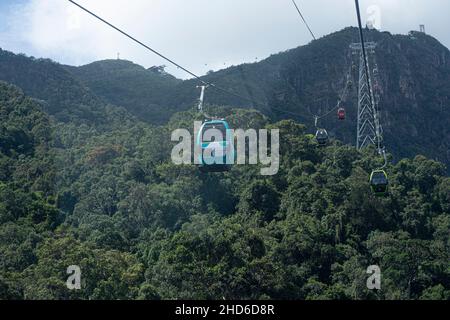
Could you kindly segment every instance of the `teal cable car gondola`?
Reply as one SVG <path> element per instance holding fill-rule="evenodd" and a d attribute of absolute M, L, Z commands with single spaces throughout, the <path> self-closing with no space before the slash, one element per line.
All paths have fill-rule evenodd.
<path fill-rule="evenodd" d="M 199 169 L 203 172 L 220 172 L 229 171 L 234 161 L 234 150 L 233 135 L 227 121 L 223 120 L 211 120 L 203 123 L 198 133 L 196 141 L 197 146 L 200 146 L 199 163 Z"/>

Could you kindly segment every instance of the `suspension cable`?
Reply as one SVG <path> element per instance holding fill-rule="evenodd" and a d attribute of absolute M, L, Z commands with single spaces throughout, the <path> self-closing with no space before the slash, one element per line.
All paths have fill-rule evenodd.
<path fill-rule="evenodd" d="M 348 94 L 349 85 L 347 79 L 348 81 L 348 76 L 350 75 L 351 71 L 351 67 L 350 65 L 350 69 L 348 72 L 346 81 L 346 83 L 341 94 L 340 96 L 339 94 L 339 99 L 336 105 L 336 106 L 329 110 L 325 113 L 321 115 L 312 114 L 309 110 L 307 110 L 310 115 L 314 118 L 318 120 L 326 117 L 336 110 L 340 107 L 341 107 L 341 102 L 345 100 Z"/>
<path fill-rule="evenodd" d="M 365 41 L 364 37 L 360 11 L 359 0 L 355 0 L 355 2 L 359 31 L 363 58 L 367 84 L 371 106 L 373 111 L 375 111 L 375 107 L 374 103 L 375 103 L 374 97 L 370 81 L 370 77 L 368 60 L 365 45 Z M 378 116 L 379 115 L 375 114 L 376 119 L 375 120 L 377 140 L 377 148 L 379 153 L 382 153 L 380 134 L 379 129 Z"/>
<path fill-rule="evenodd" d="M 210 87 L 219 91 L 226 94 L 231 95 L 238 98 L 256 105 L 262 106 L 268 109 L 276 111 L 298 117 L 303 117 L 304 115 L 294 112 L 285 110 L 270 106 L 266 103 L 259 102 L 249 98 L 243 96 L 223 88 L 213 83 L 204 80 L 198 75 L 169 58 L 163 54 L 152 48 L 136 38 L 104 19 L 99 16 L 73 0 L 67 0 L 87 13 L 120 33 L 161 58 L 167 61 L 171 64 L 182 70 L 193 77 L 199 81 L 202 85 Z M 338 107 L 335 107 L 324 115 L 318 117 L 322 118 L 326 116 Z M 303 17 L 295 2 L 294 3 L 300 14 Z M 307 25 L 309 30 L 310 30 L 309 26 Z M 314 38 L 314 34 L 311 32 Z"/>
<path fill-rule="evenodd" d="M 310 27 L 307 22 L 298 6 L 295 0 L 292 0 L 292 2 L 296 9 L 300 17 L 309 31 L 313 39 L 316 40 L 316 38 Z"/>
<path fill-rule="evenodd" d="M 269 106 L 263 103 L 256 102 L 248 98 L 235 93 L 218 86 L 212 83 L 208 82 L 204 80 L 198 75 L 186 68 L 177 63 L 173 60 L 147 45 L 137 39 L 99 16 L 76 2 L 72 0 L 67 0 L 70 2 L 97 19 L 120 33 L 127 37 L 141 46 L 167 61 L 171 64 L 182 70 L 198 80 L 204 85 L 215 89 L 222 92 L 236 97 L 249 102 L 267 107 Z"/>
<path fill-rule="evenodd" d="M 362 25 L 360 10 L 359 4 L 359 0 L 355 0 L 356 9 L 359 28 L 360 39 L 362 48 L 362 52 L 364 61 L 364 66 L 366 73 L 366 77 L 367 85 L 369 89 L 369 93 L 371 102 L 372 105 L 373 103 L 373 95 L 370 83 L 368 61 L 366 52 L 365 43 Z M 373 109 L 373 104 L 372 107 Z"/>
<path fill-rule="evenodd" d="M 377 140 L 377 145 L 378 153 L 383 156 L 384 164 L 380 169 L 384 169 L 388 163 L 386 151 L 385 146 L 381 147 L 381 138 L 379 118 L 378 111 L 378 107 L 376 105 L 370 82 L 370 78 L 368 61 L 366 52 L 365 47 L 365 43 L 362 25 L 360 11 L 359 0 L 355 0 L 356 11 L 357 15 L 360 37 L 364 62 L 364 65 L 366 76 L 367 85 L 369 90 L 369 95 L 372 107 L 375 112 L 375 120 Z"/>

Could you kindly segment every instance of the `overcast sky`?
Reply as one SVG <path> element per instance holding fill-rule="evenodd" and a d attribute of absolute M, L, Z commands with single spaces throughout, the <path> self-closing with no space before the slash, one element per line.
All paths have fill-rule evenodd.
<path fill-rule="evenodd" d="M 291 0 L 75 0 L 83 5 L 194 72 L 201 74 L 244 62 L 254 62 L 275 53 L 306 44 L 311 41 L 311 36 L 299 18 Z M 167 63 L 88 15 L 66 0 L 0 0 L 0 48 L 37 57 L 46 57 L 65 64 L 78 65 L 86 64 L 96 60 L 116 58 L 119 51 L 121 58 L 133 61 L 146 67 Z M 419 28 L 419 24 L 425 24 L 427 32 L 450 48 L 450 0 L 361 0 L 361 9 L 365 22 L 375 17 L 381 30 L 404 34 Z M 349 26 L 357 26 L 353 0 L 296 0 L 315 34 L 319 37 Z M 187 75 L 173 67 L 168 67 L 167 71 L 181 78 L 187 78 Z"/>

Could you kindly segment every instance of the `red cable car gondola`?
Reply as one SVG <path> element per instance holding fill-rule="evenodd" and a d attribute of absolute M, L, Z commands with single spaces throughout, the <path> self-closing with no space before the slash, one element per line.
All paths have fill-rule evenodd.
<path fill-rule="evenodd" d="M 338 111 L 338 119 L 340 120 L 344 120 L 345 118 L 345 109 L 343 108 L 339 108 Z"/>

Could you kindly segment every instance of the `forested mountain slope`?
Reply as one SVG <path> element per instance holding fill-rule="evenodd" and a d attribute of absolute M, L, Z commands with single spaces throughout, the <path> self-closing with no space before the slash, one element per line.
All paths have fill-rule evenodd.
<path fill-rule="evenodd" d="M 67 123 L 86 124 L 91 126 L 95 125 L 99 129 L 103 127 L 111 125 L 119 115 L 124 119 L 132 119 L 132 117 L 125 109 L 109 105 L 104 101 L 93 93 L 61 65 L 48 59 L 37 59 L 19 54 L 19 55 L 6 51 L 0 49 L 0 79 L 7 82 L 18 86 L 29 96 L 37 99 L 42 109 L 59 120 Z"/>
<path fill-rule="evenodd" d="M 99 299 L 130 298 L 137 293 L 127 286 L 133 283 L 138 283 L 142 277 L 142 266 L 131 253 L 103 248 L 92 243 L 79 241 L 79 236 L 72 233 L 76 226 L 72 227 L 65 222 L 77 200 L 63 188 L 77 180 L 69 179 L 63 174 L 76 154 L 76 146 L 80 147 L 96 138 L 99 133 L 86 125 L 78 126 L 72 124 L 58 123 L 42 111 L 42 106 L 34 99 L 25 96 L 19 88 L 0 81 L 0 299 L 36 299 L 51 298 L 69 299 L 78 297 L 65 288 L 66 264 L 80 263 L 92 273 L 86 272 L 85 277 L 93 279 L 86 282 L 90 297 Z M 87 147 L 88 152 L 82 156 L 107 158 L 108 152 Z M 105 237 L 115 236 L 105 231 Z M 127 277 L 127 282 L 117 283 Z"/>
<path fill-rule="evenodd" d="M 229 118 L 234 128 L 279 128 L 282 139 L 280 173 L 271 177 L 260 176 L 258 166 L 236 166 L 228 173 L 204 175 L 193 166 L 174 166 L 170 159 L 172 129 L 190 126 L 199 115 L 192 112 L 178 113 L 165 126 L 153 127 L 139 121 L 100 132 L 50 119 L 35 101 L 9 85 L 0 82 L 0 298 L 53 299 L 267 299 L 450 299 L 450 206 L 450 179 L 445 176 L 442 164 L 421 156 L 387 167 L 391 180 L 391 192 L 386 198 L 376 198 L 371 194 L 367 179 L 370 169 L 380 164 L 375 151 L 368 149 L 361 153 L 336 141 L 321 149 L 302 125 L 288 120 L 272 123 L 255 110 L 216 109 L 215 113 Z M 383 272 L 383 290 L 376 292 L 366 288 L 366 267 L 378 264 Z M 71 265 L 80 265 L 82 272 L 82 290 L 71 291 L 66 288 L 67 268 Z"/>
<path fill-rule="evenodd" d="M 130 112 L 138 118 L 143 121 L 160 124 L 167 122 L 172 114 L 178 110 L 175 105 L 170 105 L 168 99 L 175 90 L 176 86 L 182 82 L 182 81 L 164 72 L 163 67 L 157 67 L 146 69 L 129 61 L 123 60 L 106 60 L 96 62 L 80 67 L 67 67 L 73 74 L 93 91 L 97 95 L 104 98 L 108 102 L 114 105 L 123 106 Z"/>

